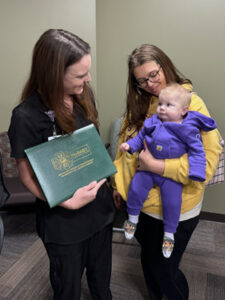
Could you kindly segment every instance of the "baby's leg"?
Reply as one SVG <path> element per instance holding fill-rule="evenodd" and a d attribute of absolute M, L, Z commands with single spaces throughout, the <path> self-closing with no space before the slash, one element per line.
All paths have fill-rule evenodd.
<path fill-rule="evenodd" d="M 163 253 L 165 257 L 169 257 L 172 253 L 174 244 L 174 234 L 176 231 L 179 222 L 180 214 L 182 199 L 182 189 L 183 185 L 170 179 L 165 179 L 163 183 L 160 187 L 162 203 L 163 212 L 164 230 L 164 232 Z"/>
<path fill-rule="evenodd" d="M 136 228 L 136 226 L 138 222 L 140 212 L 144 202 L 147 198 L 149 192 L 153 186 L 153 182 L 152 177 L 150 172 L 145 172 L 139 171 L 137 172 L 136 172 L 131 182 L 128 193 L 127 203 L 128 221 L 125 221 L 124 226 L 125 236 L 128 240 L 129 239 L 133 238 Z"/>

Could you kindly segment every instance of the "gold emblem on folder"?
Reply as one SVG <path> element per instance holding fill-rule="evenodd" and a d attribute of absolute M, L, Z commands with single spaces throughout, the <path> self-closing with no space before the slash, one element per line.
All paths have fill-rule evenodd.
<path fill-rule="evenodd" d="M 73 160 L 70 153 L 61 151 L 56 153 L 51 161 L 52 161 L 53 167 L 57 170 L 66 170 L 72 167 L 73 165 Z"/>
<path fill-rule="evenodd" d="M 84 143 L 84 145 L 75 148 L 70 152 L 66 152 L 62 151 L 55 153 L 52 159 L 51 160 L 53 166 L 55 170 L 59 171 L 57 176 L 63 177 L 68 175 L 78 170 L 86 167 L 94 163 L 94 158 L 91 157 L 92 153 L 88 145 Z"/>

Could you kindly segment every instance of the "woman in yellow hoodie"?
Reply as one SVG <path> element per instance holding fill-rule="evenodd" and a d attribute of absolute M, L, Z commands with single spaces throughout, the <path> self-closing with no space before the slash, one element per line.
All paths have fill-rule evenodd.
<path fill-rule="evenodd" d="M 157 300 L 162 299 L 163 296 L 170 300 L 184 300 L 188 299 L 189 290 L 187 281 L 179 266 L 180 261 L 193 232 L 197 225 L 199 220 L 199 216 L 202 205 L 205 184 L 201 182 L 193 181 L 188 178 L 189 168 L 187 154 L 175 159 L 155 159 L 147 149 L 139 154 L 139 159 L 136 154 L 131 155 L 127 152 L 122 152 L 118 149 L 115 164 L 118 171 L 114 179 L 115 183 L 114 198 L 117 207 L 119 208 L 123 200 L 127 199 L 128 187 L 137 167 L 141 170 L 153 172 L 160 175 L 174 180 L 183 184 L 181 216 L 175 237 L 175 243 L 172 255 L 169 259 L 164 258 L 161 251 L 163 235 L 162 208 L 159 188 L 156 186 L 151 190 L 143 206 L 139 221 L 135 235 L 141 246 L 141 259 L 143 271 L 150 299 Z M 172 82 L 176 82 L 180 84 L 192 93 L 191 102 L 189 110 L 197 111 L 208 116 L 210 115 L 202 99 L 192 92 L 192 85 L 191 81 L 187 79 L 177 70 L 168 56 L 156 46 L 145 44 L 134 50 L 129 57 L 128 64 L 129 72 L 128 76 L 127 97 L 126 113 L 123 122 L 119 140 L 119 145 L 137 134 L 142 127 L 145 119 L 155 114 L 158 103 L 158 96 L 161 90 L 168 84 Z M 220 136 L 217 130 L 201 133 L 206 156 L 206 182 L 210 180 L 216 169 L 221 151 L 220 140 Z"/>

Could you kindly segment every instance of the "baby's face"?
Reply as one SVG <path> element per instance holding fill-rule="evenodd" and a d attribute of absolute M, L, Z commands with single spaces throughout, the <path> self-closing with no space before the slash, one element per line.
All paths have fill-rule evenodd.
<path fill-rule="evenodd" d="M 173 97 L 171 94 L 161 93 L 159 97 L 157 110 L 157 114 L 160 119 L 164 122 L 168 121 L 173 122 L 178 122 L 178 123 L 182 122 L 183 118 L 187 111 L 187 109 L 184 105 L 182 100 L 181 102 L 177 97 Z"/>

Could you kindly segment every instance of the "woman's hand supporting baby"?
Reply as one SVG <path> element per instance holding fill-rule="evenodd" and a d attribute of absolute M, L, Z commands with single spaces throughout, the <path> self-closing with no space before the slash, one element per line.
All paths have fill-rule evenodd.
<path fill-rule="evenodd" d="M 141 171 L 149 171 L 151 172 L 162 176 L 164 172 L 165 166 L 165 160 L 163 159 L 156 159 L 152 154 L 148 148 L 145 140 L 144 142 L 144 149 L 146 150 L 142 150 L 139 155 L 139 163 L 138 170 Z"/>

